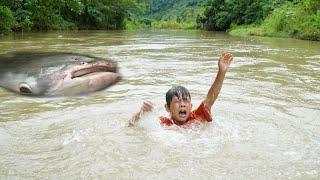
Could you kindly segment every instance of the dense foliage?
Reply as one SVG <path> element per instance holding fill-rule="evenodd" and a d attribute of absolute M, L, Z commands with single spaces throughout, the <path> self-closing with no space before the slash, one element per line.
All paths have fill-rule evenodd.
<path fill-rule="evenodd" d="M 12 31 L 48 30 L 83 29 L 121 29 L 125 27 L 125 19 L 140 10 L 140 4 L 135 0 L 0 0 L 0 33 L 6 33 Z"/>
<path fill-rule="evenodd" d="M 290 37 L 295 37 L 303 39 L 320 40 L 320 0 L 212 0 L 207 6 L 206 11 L 197 17 L 197 22 L 198 28 L 202 28 L 207 30 L 222 31 L 227 30 L 231 28 L 235 30 L 232 31 L 233 34 L 243 34 L 269 36 Z"/>
<path fill-rule="evenodd" d="M 146 9 L 144 13 L 140 16 L 145 22 L 148 21 L 150 27 L 159 28 L 190 29 L 190 28 L 195 29 L 196 27 L 196 18 L 199 13 L 203 11 L 204 7 L 203 6 L 208 0 L 142 0 L 146 5 Z"/>
<path fill-rule="evenodd" d="M 85 29 L 99 29 L 148 28 L 193 29 L 197 28 L 215 31 L 222 31 L 231 30 L 231 33 L 238 34 L 289 37 L 295 37 L 303 39 L 320 40 L 320 0 L 0 0 L 0 34 L 6 33 L 11 31 L 52 30 Z"/>
<path fill-rule="evenodd" d="M 144 0 L 145 3 L 149 4 L 148 8 L 144 14 L 149 17 L 156 20 L 176 20 L 177 22 L 181 22 L 185 21 L 190 18 L 196 17 L 198 10 L 197 8 L 205 2 L 208 0 Z"/>
<path fill-rule="evenodd" d="M 266 36 L 278 36 L 295 37 L 301 39 L 316 40 L 320 41 L 320 0 L 305 0 L 300 3 L 296 4 L 291 2 L 285 4 L 279 8 L 275 9 L 265 20 L 256 32 L 252 32 L 251 34 Z"/>
<path fill-rule="evenodd" d="M 226 30 L 230 28 L 232 24 L 239 25 L 244 24 L 261 23 L 268 14 L 275 8 L 286 2 L 286 0 L 212 0 L 208 5 L 208 6 L 203 14 L 198 16 L 197 21 L 198 27 L 200 27 L 209 30 L 213 30 L 217 31 Z"/>

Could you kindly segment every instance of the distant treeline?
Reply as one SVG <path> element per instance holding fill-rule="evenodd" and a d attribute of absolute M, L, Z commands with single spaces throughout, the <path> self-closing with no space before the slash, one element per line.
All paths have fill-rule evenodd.
<path fill-rule="evenodd" d="M 320 0 L 141 0 L 151 6 L 144 12 L 143 21 L 140 21 L 143 27 L 145 21 L 153 28 L 178 28 L 188 29 L 193 28 L 203 29 L 211 31 L 230 31 L 231 34 L 242 35 L 276 36 L 279 37 L 293 37 L 301 39 L 314 40 L 320 40 Z"/>
<path fill-rule="evenodd" d="M 125 19 L 139 11 L 141 7 L 136 0 L 0 0 L 0 33 L 7 33 L 13 31 L 49 30 L 59 30 L 82 29 L 121 29 L 125 28 Z"/>
<path fill-rule="evenodd" d="M 121 29 L 158 28 L 203 29 L 213 31 L 229 31 L 233 34 L 244 35 L 274 36 L 285 37 L 292 37 L 311 40 L 320 40 L 320 0 L 0 0 L 0 34 L 12 32 L 47 30 L 93 29 Z"/>
<path fill-rule="evenodd" d="M 142 26 L 149 25 L 149 27 L 156 28 L 156 29 L 160 28 L 179 29 L 196 29 L 197 25 L 196 24 L 196 19 L 198 14 L 202 14 L 205 8 L 205 4 L 211 0 L 141 0 L 142 3 L 145 3 L 145 9 L 140 16 L 144 21 L 138 19 L 138 23 L 142 24 Z M 133 23 L 137 23 L 136 19 Z M 145 22 L 152 22 L 148 24 Z"/>

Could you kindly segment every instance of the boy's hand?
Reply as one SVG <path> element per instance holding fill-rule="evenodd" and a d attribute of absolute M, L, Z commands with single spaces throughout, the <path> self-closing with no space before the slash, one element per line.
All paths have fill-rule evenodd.
<path fill-rule="evenodd" d="M 225 52 L 221 54 L 220 57 L 218 65 L 219 66 L 219 70 L 223 71 L 221 72 L 226 72 L 228 69 L 232 60 L 233 60 L 233 55 L 231 53 Z"/>
<path fill-rule="evenodd" d="M 151 112 L 153 109 L 153 105 L 151 101 L 144 101 L 142 106 L 141 107 L 140 111 L 140 115 L 144 114 L 146 112 Z"/>
<path fill-rule="evenodd" d="M 204 101 L 205 105 L 208 109 L 210 111 L 212 106 L 216 100 L 219 94 L 222 87 L 223 82 L 227 71 L 233 58 L 233 56 L 231 53 L 225 52 L 220 55 L 219 63 L 218 61 L 219 70 L 218 72 L 215 80 L 208 92 L 207 96 Z"/>
<path fill-rule="evenodd" d="M 129 126 L 133 126 L 135 124 L 140 120 L 142 115 L 147 112 L 151 112 L 153 110 L 153 106 L 152 102 L 148 101 L 144 101 L 142 107 L 141 105 L 140 111 L 133 116 L 130 120 L 129 122 Z"/>

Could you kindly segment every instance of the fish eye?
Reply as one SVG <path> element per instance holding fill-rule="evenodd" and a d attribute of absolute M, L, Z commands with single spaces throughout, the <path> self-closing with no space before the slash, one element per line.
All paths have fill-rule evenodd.
<path fill-rule="evenodd" d="M 79 64 L 84 65 L 89 64 L 86 62 L 82 62 Z"/>

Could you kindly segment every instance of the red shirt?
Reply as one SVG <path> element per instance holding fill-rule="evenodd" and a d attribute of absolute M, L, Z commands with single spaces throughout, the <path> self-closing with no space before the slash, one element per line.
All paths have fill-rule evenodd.
<path fill-rule="evenodd" d="M 191 122 L 200 121 L 204 121 L 211 122 L 212 120 L 211 114 L 210 112 L 205 106 L 204 102 L 202 102 L 198 108 L 192 111 L 186 121 L 183 125 L 193 123 Z M 161 125 L 170 126 L 174 124 L 173 120 L 170 118 L 165 117 L 161 116 L 160 119 L 160 121 Z"/>

